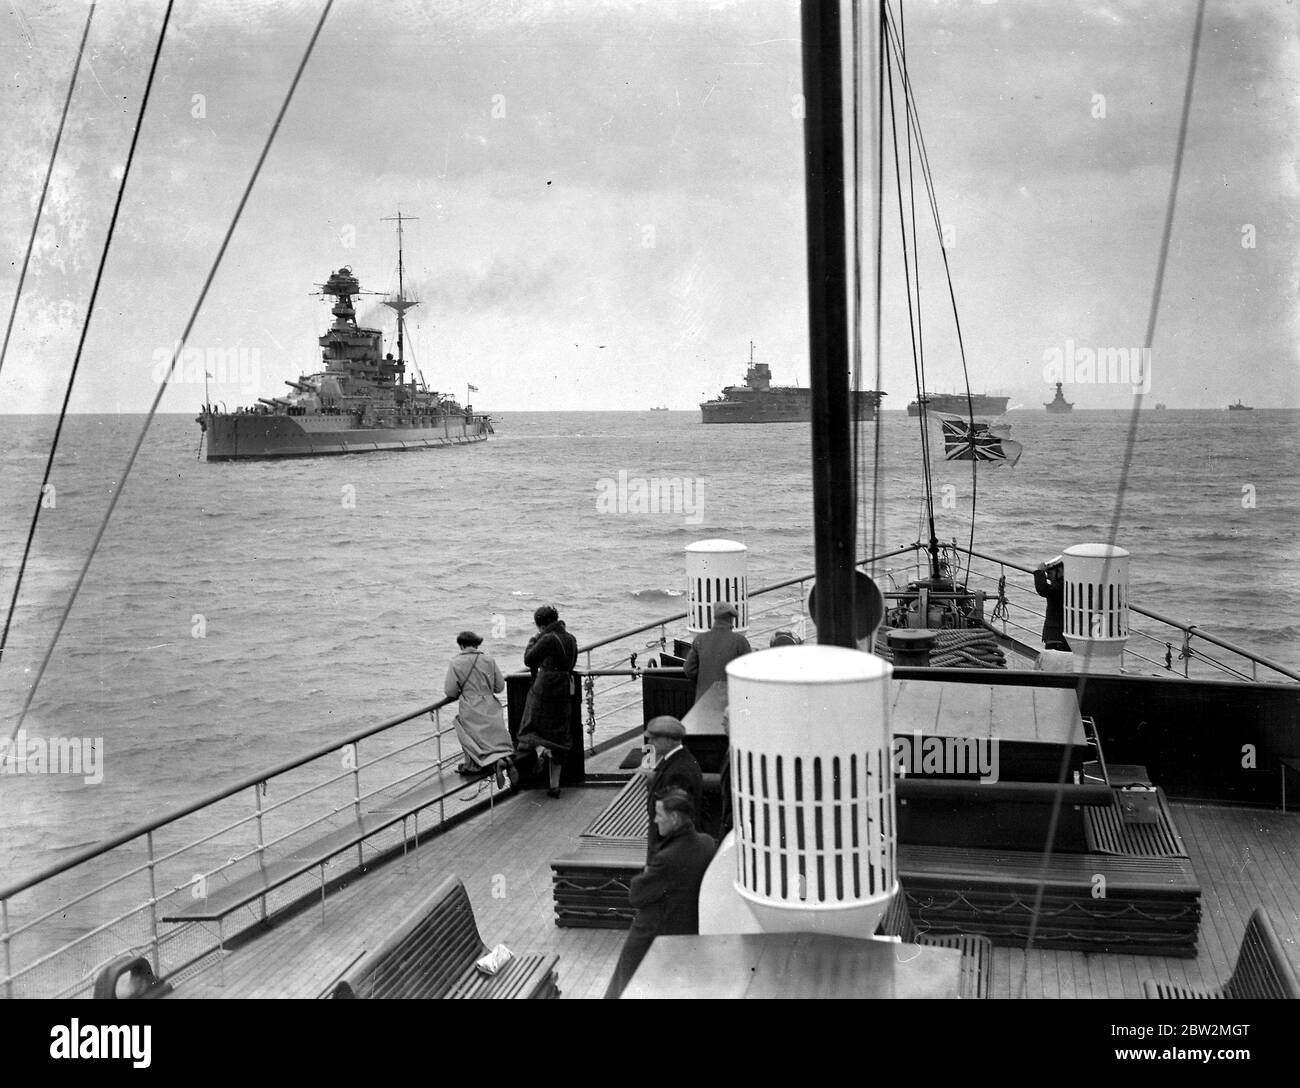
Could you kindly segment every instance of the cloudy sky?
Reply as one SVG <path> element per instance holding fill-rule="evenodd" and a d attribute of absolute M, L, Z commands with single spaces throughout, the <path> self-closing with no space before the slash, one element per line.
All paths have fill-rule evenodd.
<path fill-rule="evenodd" d="M 742 378 L 750 340 L 780 383 L 807 382 L 798 11 L 790 0 L 520 0 L 512 3 L 337 0 L 190 341 L 199 353 L 241 352 L 245 370 L 213 385 L 213 398 L 231 405 L 281 393 L 283 380 L 315 369 L 328 310 L 313 288 L 344 263 L 377 292 L 395 285 L 394 211 L 419 217 L 407 234 L 409 280 L 424 301 L 411 328 L 416 358 L 431 386 L 460 393 L 472 381 L 486 410 L 689 408 Z M 973 386 L 1033 407 L 1051 397 L 1043 373 L 1053 351 L 1141 347 L 1157 258 L 1195 11 L 1193 2 L 952 2 L 907 5 L 909 60 L 944 223 Z M 1148 400 L 1179 407 L 1221 407 L 1238 398 L 1262 407 L 1300 407 L 1299 54 L 1294 3 L 1260 0 L 1209 5 Z M 178 2 L 73 398 L 74 411 L 143 411 L 154 396 L 156 362 L 180 333 L 321 9 L 317 2 Z M 0 387 L 0 411 L 56 411 L 71 362 L 164 4 L 125 0 L 98 6 Z M 7 162 L 0 180 L 0 302 L 7 317 L 86 9 L 64 0 L 19 0 L 1 13 Z M 921 254 L 931 388 L 956 388 L 961 376 L 943 318 L 944 289 L 932 246 Z M 897 270 L 888 270 L 883 384 L 895 409 L 915 394 Z M 1130 387 L 1097 385 L 1068 392 L 1079 407 L 1128 407 Z M 203 387 L 181 376 L 161 410 L 195 410 Z M 389 319 L 370 299 L 361 316 Z"/>

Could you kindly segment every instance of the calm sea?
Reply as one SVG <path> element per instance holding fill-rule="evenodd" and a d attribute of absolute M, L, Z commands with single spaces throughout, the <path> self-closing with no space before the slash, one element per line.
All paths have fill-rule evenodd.
<path fill-rule="evenodd" d="M 489 443 L 442 450 L 275 462 L 211 464 L 196 459 L 199 431 L 189 415 L 156 419 L 26 720 L 29 734 L 104 737 L 106 779 L 94 787 L 70 776 L 0 776 L 0 875 L 19 876 L 53 860 L 61 849 L 96 841 L 329 739 L 437 698 L 456 631 L 476 627 L 506 669 L 518 667 L 536 605 L 553 601 L 581 643 L 680 610 L 685 544 L 722 535 L 748 544 L 751 586 L 812 570 L 808 425 L 702 427 L 697 412 L 506 413 Z M 1145 411 L 1119 510 L 1117 541 L 1133 553 L 1132 596 L 1145 605 L 1300 668 L 1300 479 L 1300 412 Z M 975 547 L 1032 565 L 1077 542 L 1105 539 L 1116 510 L 1128 414 L 1013 412 L 1006 417 L 1026 452 L 1016 469 L 980 469 Z M 143 419 L 116 415 L 69 418 L 0 677 L 0 713 L 9 732 Z M 55 418 L 0 416 L 0 588 L 6 607 Z M 917 424 L 895 410 L 881 420 L 882 549 L 918 539 L 921 498 Z M 938 464 L 939 536 L 966 544 L 971 497 L 969 465 Z M 618 509 L 620 472 L 633 496 L 640 480 L 680 478 L 691 484 L 689 508 L 657 514 Z"/>

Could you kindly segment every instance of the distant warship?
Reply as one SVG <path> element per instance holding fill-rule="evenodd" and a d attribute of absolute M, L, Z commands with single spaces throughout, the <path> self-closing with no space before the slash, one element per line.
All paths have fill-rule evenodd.
<path fill-rule="evenodd" d="M 1253 406 L 1247 406 L 1239 399 L 1236 403 L 1228 406 L 1228 411 L 1248 411 L 1253 410 Z"/>
<path fill-rule="evenodd" d="M 1074 405 L 1064 399 L 1062 389 L 1064 384 L 1057 381 L 1055 396 L 1053 401 L 1044 404 L 1045 410 L 1050 413 L 1067 413 L 1073 410 Z"/>
<path fill-rule="evenodd" d="M 928 393 L 924 398 L 928 410 L 934 412 L 961 415 L 1000 415 L 1005 413 L 1010 397 L 981 394 L 971 394 L 968 399 L 967 394 Z M 919 401 L 911 401 L 906 408 L 910 417 L 919 416 Z"/>
<path fill-rule="evenodd" d="M 769 365 L 754 362 L 754 345 L 751 341 L 749 365 L 744 386 L 726 386 L 719 398 L 700 404 L 704 424 L 731 423 L 809 422 L 812 414 L 811 389 L 798 387 L 772 387 Z M 858 420 L 873 420 L 883 392 L 858 390 L 854 394 Z"/>
<path fill-rule="evenodd" d="M 411 219 L 398 213 L 398 295 L 383 302 L 397 313 L 397 356 L 383 354 L 382 331 L 357 325 L 353 297 L 363 292 L 350 267 L 338 268 L 321 286 L 321 295 L 334 298 L 334 322 L 320 339 L 324 369 L 285 383 L 294 391 L 288 397 L 258 398 L 258 405 L 229 412 L 206 403 L 196 420 L 206 436 L 208 461 L 291 457 L 414 449 L 482 441 L 493 431 L 490 419 L 425 386 L 422 378 L 406 382 L 404 313 L 419 302 L 405 297 L 402 258 L 402 223 Z"/>

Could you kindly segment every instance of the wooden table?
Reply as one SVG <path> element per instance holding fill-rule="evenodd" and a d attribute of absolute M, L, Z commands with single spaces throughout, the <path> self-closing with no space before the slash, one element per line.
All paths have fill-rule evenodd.
<path fill-rule="evenodd" d="M 960 952 L 951 949 L 805 933 L 657 937 L 623 994 L 624 998 L 678 999 L 683 998 L 957 998 L 959 990 Z"/>
<path fill-rule="evenodd" d="M 990 685 L 950 681 L 941 681 L 894 680 L 891 719 L 894 735 L 918 732 L 924 735 L 1058 745 L 1084 746 L 1087 742 L 1074 688 Z"/>

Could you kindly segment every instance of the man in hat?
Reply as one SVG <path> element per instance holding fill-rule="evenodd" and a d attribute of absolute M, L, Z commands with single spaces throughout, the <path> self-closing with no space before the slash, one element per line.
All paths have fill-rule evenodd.
<path fill-rule="evenodd" d="M 1058 556 L 1046 563 L 1040 563 L 1033 575 L 1036 592 L 1047 600 L 1042 636 L 1044 649 L 1070 652 L 1070 647 L 1063 634 L 1064 618 L 1064 557 Z"/>
<path fill-rule="evenodd" d="M 647 780 L 647 864 L 652 859 L 659 846 L 659 833 L 655 818 L 655 805 L 670 789 L 680 789 L 689 796 L 692 806 L 692 816 L 699 811 L 703 790 L 703 776 L 697 760 L 682 744 L 686 731 L 682 722 L 674 717 L 665 715 L 654 718 L 647 724 L 644 739 L 653 756 L 653 764 L 640 772 Z"/>
<path fill-rule="evenodd" d="M 637 911 L 605 996 L 610 999 L 619 997 L 657 935 L 698 934 L 698 905 L 701 884 L 716 849 L 715 840 L 694 827 L 694 808 L 690 797 L 683 790 L 671 789 L 654 804 L 654 820 L 662 845 L 643 871 L 630 882 L 629 902 Z"/>
<path fill-rule="evenodd" d="M 695 703 L 699 701 L 715 682 L 722 681 L 725 687 L 727 663 L 752 650 L 746 637 L 732 629 L 739 613 L 731 602 L 720 602 L 714 606 L 712 626 L 709 631 L 696 637 L 684 662 L 684 672 L 687 677 L 696 681 Z"/>

